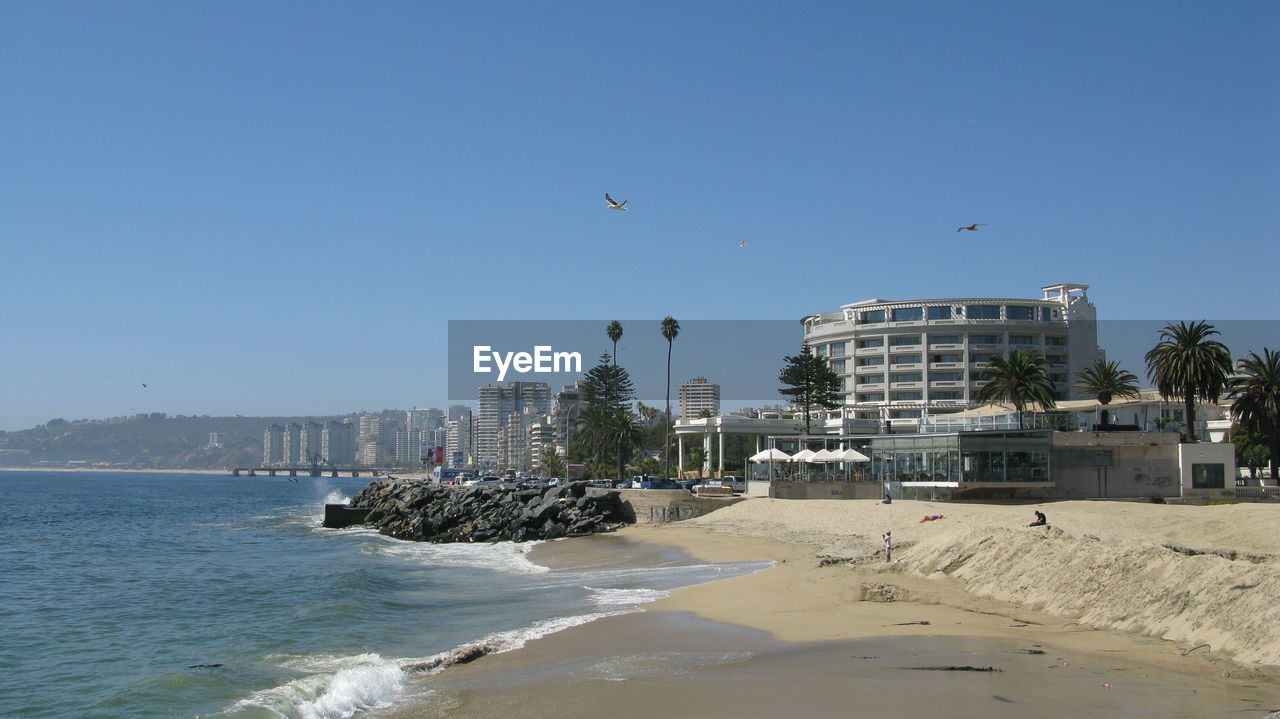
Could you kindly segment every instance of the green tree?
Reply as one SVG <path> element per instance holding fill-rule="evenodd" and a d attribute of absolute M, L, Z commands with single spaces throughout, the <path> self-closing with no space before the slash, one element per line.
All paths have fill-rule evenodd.
<path fill-rule="evenodd" d="M 1076 388 L 1087 394 L 1094 396 L 1102 406 L 1108 405 L 1113 398 L 1136 398 L 1140 396 L 1137 376 L 1126 370 L 1121 370 L 1117 362 L 1109 362 L 1096 357 L 1091 365 L 1077 373 Z M 1101 424 L 1108 424 L 1108 411 L 1103 409 L 1101 413 Z"/>
<path fill-rule="evenodd" d="M 1270 450 L 1265 441 L 1259 434 L 1238 423 L 1234 423 L 1231 429 L 1230 440 L 1235 445 L 1235 454 L 1237 466 L 1249 468 L 1250 477 L 1256 477 L 1259 469 L 1263 466 L 1268 464 L 1270 459 Z"/>
<path fill-rule="evenodd" d="M 566 468 L 563 460 L 553 448 L 548 448 L 544 450 L 542 457 L 542 472 L 543 476 L 554 477 L 564 477 L 566 473 Z"/>
<path fill-rule="evenodd" d="M 810 347 L 805 343 L 800 354 L 783 358 L 786 363 L 780 372 L 779 379 L 785 386 L 778 391 L 801 409 L 804 415 L 806 436 L 811 434 L 811 411 L 816 408 L 833 409 L 840 406 L 842 382 L 838 374 L 832 370 L 826 360 L 813 354 Z"/>
<path fill-rule="evenodd" d="M 643 429 L 637 424 L 633 415 L 626 411 L 614 411 L 609 422 L 609 434 L 616 447 L 617 478 L 621 479 L 626 476 L 625 468 L 632 450 L 640 444 L 644 436 Z"/>
<path fill-rule="evenodd" d="M 1165 326 L 1160 333 L 1160 342 L 1145 355 L 1149 376 L 1163 399 L 1181 398 L 1184 404 L 1184 415 L 1187 442 L 1195 443 L 1195 404 L 1198 399 L 1217 403 L 1232 370 L 1231 356 L 1225 345 L 1210 338 L 1220 334 L 1214 327 L 1206 322 L 1182 323 Z"/>
<path fill-rule="evenodd" d="M 988 382 L 975 393 L 975 400 L 987 403 L 1007 401 L 1013 405 L 1018 415 L 1019 427 L 1023 427 L 1023 410 L 1029 403 L 1037 403 L 1045 410 L 1055 407 L 1054 386 L 1046 374 L 1046 359 L 1037 350 L 1013 350 L 1007 359 L 1001 356 L 993 357 L 985 368 L 981 378 Z"/>
<path fill-rule="evenodd" d="M 613 344 L 613 364 L 617 364 L 617 343 L 623 335 L 623 327 L 619 321 L 615 320 L 606 327 L 606 334 Z"/>
<path fill-rule="evenodd" d="M 679 321 L 668 315 L 661 323 L 661 334 L 668 343 L 666 378 L 666 405 L 665 412 L 667 428 L 667 432 L 663 450 L 663 477 L 670 477 L 670 435 L 671 421 L 670 390 L 671 358 L 674 339 L 678 336 L 680 329 Z"/>
<path fill-rule="evenodd" d="M 634 395 L 633 384 L 626 369 L 610 362 L 608 354 L 602 354 L 599 363 L 586 373 L 581 388 L 581 400 L 586 407 L 599 406 L 612 410 L 622 410 L 627 409 Z"/>
<path fill-rule="evenodd" d="M 613 410 L 605 405 L 586 406 L 579 414 L 578 429 L 574 442 L 575 448 L 580 458 L 587 460 L 596 465 L 606 464 L 609 451 L 612 446 L 612 438 L 610 433 Z"/>
<path fill-rule="evenodd" d="M 1268 448 L 1270 474 L 1273 479 L 1279 477 L 1277 466 L 1280 462 L 1280 353 L 1264 347 L 1262 357 L 1253 351 L 1248 358 L 1241 359 L 1238 364 L 1239 373 L 1230 379 L 1228 386 L 1228 396 L 1234 399 L 1231 408 L 1231 415 L 1251 434 L 1257 436 L 1258 440 Z"/>

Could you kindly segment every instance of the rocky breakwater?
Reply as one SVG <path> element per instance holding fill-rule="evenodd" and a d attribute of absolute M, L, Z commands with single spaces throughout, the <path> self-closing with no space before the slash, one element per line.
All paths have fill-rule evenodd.
<path fill-rule="evenodd" d="M 364 522 L 386 535 L 405 540 L 437 542 L 529 541 L 612 531 L 630 522 L 616 491 L 588 491 L 588 483 L 573 483 L 563 486 L 525 487 L 509 484 L 460 487 L 435 485 L 425 481 L 376 480 L 353 496 L 350 506 L 371 508 Z"/>

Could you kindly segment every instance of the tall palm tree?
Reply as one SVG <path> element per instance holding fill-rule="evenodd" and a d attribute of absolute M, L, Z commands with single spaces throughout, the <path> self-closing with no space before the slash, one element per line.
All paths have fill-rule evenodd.
<path fill-rule="evenodd" d="M 1018 415 L 1019 427 L 1023 428 L 1023 410 L 1031 402 L 1039 403 L 1043 410 L 1055 407 L 1054 386 L 1047 375 L 1045 358 L 1036 350 L 1019 351 L 1014 349 L 1007 359 L 1001 356 L 992 357 L 981 378 L 988 381 L 974 396 L 977 401 L 990 403 L 1007 401 L 1013 404 Z"/>
<path fill-rule="evenodd" d="M 1087 394 L 1094 396 L 1102 406 L 1107 406 L 1113 398 L 1136 398 L 1140 396 L 1137 376 L 1126 370 L 1121 370 L 1117 362 L 1108 362 L 1100 358 L 1096 358 L 1091 365 L 1077 373 L 1076 388 Z M 1108 424 L 1108 412 L 1105 408 L 1101 412 L 1101 424 Z"/>
<path fill-rule="evenodd" d="M 611 427 L 612 421 L 612 410 L 604 406 L 589 406 L 582 409 L 578 418 L 579 428 L 575 439 L 590 455 L 595 464 L 602 464 L 606 453 L 612 445 Z"/>
<path fill-rule="evenodd" d="M 1187 442 L 1195 443 L 1195 404 L 1197 399 L 1213 402 L 1218 400 L 1232 371 L 1232 363 L 1229 351 L 1225 345 L 1210 338 L 1220 334 L 1212 325 L 1202 322 L 1169 324 L 1161 330 L 1159 343 L 1145 355 L 1149 375 L 1163 399 L 1178 398 L 1183 400 Z"/>
<path fill-rule="evenodd" d="M 670 393 L 671 356 L 674 339 L 678 336 L 680 329 L 679 321 L 668 315 L 661 323 L 661 333 L 668 343 L 667 369 L 666 376 L 666 424 L 665 439 L 663 451 L 664 465 L 664 477 L 670 477 L 670 432 L 671 426 Z"/>
<path fill-rule="evenodd" d="M 617 343 L 623 335 L 623 327 L 619 321 L 615 320 L 606 327 L 606 334 L 613 344 L 613 364 L 617 365 Z"/>
<path fill-rule="evenodd" d="M 1268 446 L 1270 475 L 1273 479 L 1279 476 L 1277 466 L 1280 462 L 1280 353 L 1265 347 L 1261 357 L 1255 352 L 1250 352 L 1250 357 L 1238 361 L 1239 374 L 1228 381 L 1228 396 L 1234 398 L 1231 408 L 1232 415 L 1250 432 L 1261 436 Z"/>

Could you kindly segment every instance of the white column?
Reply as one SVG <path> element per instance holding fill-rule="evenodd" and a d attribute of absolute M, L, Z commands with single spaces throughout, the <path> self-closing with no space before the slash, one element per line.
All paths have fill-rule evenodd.
<path fill-rule="evenodd" d="M 684 435 L 678 433 L 677 437 L 678 443 L 678 472 L 681 476 L 684 471 Z"/>
<path fill-rule="evenodd" d="M 704 476 L 709 475 L 711 448 L 711 434 L 709 428 L 704 428 L 703 435 L 703 455 L 704 459 L 702 467 L 700 469 Z"/>
<path fill-rule="evenodd" d="M 717 466 L 721 476 L 724 476 L 725 461 L 724 446 L 724 432 L 719 428 L 717 428 L 718 456 L 718 464 Z"/>

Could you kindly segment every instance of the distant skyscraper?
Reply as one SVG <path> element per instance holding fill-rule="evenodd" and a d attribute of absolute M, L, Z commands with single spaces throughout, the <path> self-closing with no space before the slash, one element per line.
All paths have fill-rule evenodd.
<path fill-rule="evenodd" d="M 210 432 L 208 443 L 205 447 L 212 449 L 225 447 L 225 436 L 223 433 L 215 432 Z"/>
<path fill-rule="evenodd" d="M 548 384 L 540 382 L 514 382 L 506 385 L 486 385 L 478 388 L 479 409 L 475 425 L 475 439 L 476 459 L 482 468 L 499 469 L 503 459 L 498 446 L 499 435 L 510 417 L 523 415 L 527 410 L 535 415 L 547 414 L 550 409 L 550 389 Z"/>
<path fill-rule="evenodd" d="M 406 411 L 406 427 L 408 431 L 433 430 L 443 427 L 444 414 L 441 410 L 433 408 L 420 409 L 416 408 Z"/>
<path fill-rule="evenodd" d="M 321 444 L 323 459 L 336 466 L 348 466 L 355 463 L 356 445 L 356 433 L 355 426 L 349 422 L 328 421 L 323 427 Z"/>
<path fill-rule="evenodd" d="M 581 386 L 581 380 L 572 385 L 565 385 L 555 396 L 555 407 L 551 417 L 554 429 L 554 444 L 561 456 L 567 456 L 568 446 L 573 440 L 582 406 L 581 399 Z"/>
<path fill-rule="evenodd" d="M 303 465 L 310 464 L 316 456 L 323 456 L 323 426 L 315 422 L 307 422 L 301 426 L 299 449 L 299 462 Z"/>
<path fill-rule="evenodd" d="M 263 466 L 273 466 L 282 463 L 284 456 L 283 440 L 285 429 L 281 424 L 269 424 L 264 431 L 263 440 Z"/>
<path fill-rule="evenodd" d="M 708 412 L 711 416 L 715 416 L 719 413 L 720 405 L 720 388 L 718 384 L 710 383 L 706 378 L 698 377 L 681 384 L 679 390 L 680 419 L 685 420 L 699 418 L 703 412 Z"/>
<path fill-rule="evenodd" d="M 302 425 L 298 423 L 289 423 L 285 428 L 283 435 L 283 457 L 282 462 L 287 465 L 292 466 L 297 466 L 300 462 L 301 454 L 300 450 L 301 440 Z"/>
<path fill-rule="evenodd" d="M 458 420 L 471 415 L 471 408 L 465 405 L 455 404 L 447 407 L 446 419 L 451 421 Z"/>
<path fill-rule="evenodd" d="M 473 452 L 472 437 L 472 417 L 469 413 L 447 422 L 446 449 L 445 463 L 451 467 L 465 467 L 470 465 Z"/>

